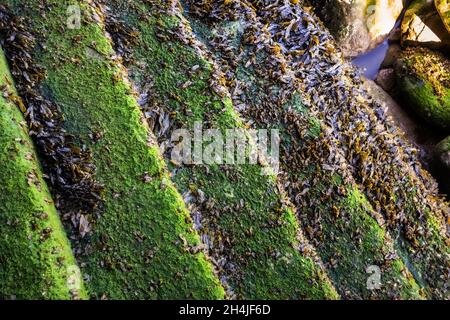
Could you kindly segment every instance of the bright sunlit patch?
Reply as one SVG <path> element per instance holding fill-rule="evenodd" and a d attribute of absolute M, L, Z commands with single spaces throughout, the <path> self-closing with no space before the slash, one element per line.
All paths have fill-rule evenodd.
<path fill-rule="evenodd" d="M 402 1 L 394 0 L 378 0 L 373 4 L 368 6 L 366 11 L 367 21 L 367 26 L 372 38 L 376 38 L 380 36 L 388 34 L 394 26 L 398 18 L 402 11 L 403 7 Z"/>

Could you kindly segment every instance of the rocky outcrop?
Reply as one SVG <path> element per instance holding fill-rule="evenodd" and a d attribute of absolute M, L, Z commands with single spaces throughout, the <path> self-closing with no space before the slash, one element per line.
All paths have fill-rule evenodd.
<path fill-rule="evenodd" d="M 29 78 L 42 80 L 36 87 L 36 92 L 47 96 L 48 100 L 58 105 L 63 117 L 66 132 L 76 137 L 78 150 L 90 150 L 92 162 L 96 169 L 95 179 L 105 186 L 104 194 L 98 196 L 99 209 L 92 212 L 82 207 L 76 211 L 64 210 L 61 217 L 65 224 L 82 273 L 89 279 L 87 284 L 90 295 L 95 298 L 125 299 L 176 298 L 221 299 L 225 293 L 205 255 L 198 248 L 200 240 L 190 224 L 189 215 L 182 197 L 172 183 L 159 151 L 146 124 L 142 120 L 142 114 L 120 62 L 114 58 L 114 51 L 104 29 L 102 12 L 90 2 L 85 1 L 74 12 L 76 21 L 77 12 L 84 17 L 84 24 L 61 24 L 61 17 L 66 17 L 68 8 L 72 1 L 50 0 L 43 7 L 38 0 L 25 2 L 29 9 L 23 12 L 23 3 L 15 1 L 4 1 L 10 6 L 9 11 L 19 18 L 10 20 L 11 26 L 2 30 L 2 37 L 9 31 L 15 35 L 2 38 L 10 63 L 16 54 L 8 41 L 29 39 L 24 37 L 25 27 L 41 46 L 26 54 L 45 70 L 46 77 L 26 73 Z M 17 81 L 24 73 L 25 64 L 11 64 Z M 34 283 L 23 280 L 22 286 L 26 288 Z M 1 274 L 13 279 L 18 276 L 11 273 Z M 24 86 L 18 93 L 23 96 L 28 86 Z M 72 169 L 75 173 L 79 168 L 74 161 Z M 2 207 L 2 216 L 9 211 Z M 39 148 L 40 153 L 45 154 L 45 149 Z M 71 200 L 75 204 L 83 199 Z M 65 32 L 58 32 L 63 25 Z M 31 263 L 25 267 L 34 269 Z M 25 108 L 35 107 L 31 104 Z"/>
<path fill-rule="evenodd" d="M 442 20 L 448 32 L 450 33 L 450 2 L 447 0 L 435 0 L 435 5 L 439 14 L 440 14 Z"/>

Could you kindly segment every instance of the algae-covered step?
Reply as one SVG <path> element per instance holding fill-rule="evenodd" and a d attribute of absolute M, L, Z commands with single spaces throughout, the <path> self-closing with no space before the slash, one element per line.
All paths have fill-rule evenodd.
<path fill-rule="evenodd" d="M 218 162 L 193 165 L 178 161 L 174 162 L 171 155 L 174 148 L 172 136 L 179 128 L 192 133 L 199 122 L 205 129 L 216 129 L 225 136 L 227 130 L 238 129 L 246 134 L 245 127 L 235 110 L 226 87 L 222 83 L 220 74 L 201 44 L 194 37 L 188 22 L 181 15 L 177 0 L 170 7 L 165 1 L 152 1 L 146 4 L 135 3 L 124 6 L 125 0 L 105 1 L 106 22 L 107 28 L 115 42 L 117 52 L 122 52 L 131 78 L 139 93 L 141 106 L 161 145 L 165 149 L 164 156 L 171 169 L 172 180 L 189 206 L 194 224 L 200 234 L 222 282 L 227 290 L 227 297 L 250 299 L 329 299 L 338 297 L 325 272 L 314 260 L 301 252 L 298 247 L 307 245 L 296 238 L 301 234 L 294 214 L 283 193 L 278 190 L 276 178 L 273 174 L 264 174 L 263 167 L 257 163 L 248 163 L 229 165 Z"/>
<path fill-rule="evenodd" d="M 77 139 L 80 148 L 89 149 L 92 155 L 92 163 L 96 168 L 94 179 L 105 187 L 97 211 L 86 215 L 77 227 L 83 230 L 74 241 L 74 247 L 90 295 L 94 298 L 125 299 L 179 299 L 183 298 L 214 299 L 223 298 L 224 291 L 204 254 L 195 249 L 199 244 L 199 238 L 188 219 L 189 215 L 181 197 L 171 182 L 157 145 L 153 141 L 148 128 L 142 121 L 142 115 L 123 70 L 118 62 L 102 24 L 103 18 L 91 1 L 46 1 L 44 6 L 37 1 L 5 1 L 12 13 L 23 19 L 39 45 L 30 53 L 35 62 L 45 69 L 45 78 L 39 84 L 39 91 L 58 106 L 64 118 L 64 129 Z"/>
<path fill-rule="evenodd" d="M 338 146 L 323 123 L 315 116 L 314 106 L 307 102 L 299 92 L 301 82 L 287 65 L 285 58 L 277 49 L 277 44 L 270 40 L 270 36 L 258 20 L 251 8 L 238 1 L 230 1 L 228 5 L 221 3 L 209 8 L 194 1 L 183 1 L 186 5 L 186 12 L 195 33 L 213 52 L 215 59 L 226 75 L 235 105 L 244 105 L 241 111 L 242 116 L 252 122 L 256 127 L 275 128 L 281 132 L 280 151 L 280 179 L 296 208 L 296 213 L 306 235 L 322 260 L 338 292 L 345 298 L 421 298 L 420 289 L 400 258 L 396 256 L 392 240 L 374 218 L 374 210 L 360 191 L 352 176 Z M 383 275 L 383 286 L 374 291 L 375 283 L 368 285 L 368 269 L 379 270 Z"/>
<path fill-rule="evenodd" d="M 2 164 L 0 172 L 0 299 L 83 299 L 87 297 L 82 278 L 76 262 L 72 254 L 69 242 L 64 231 L 42 173 L 33 144 L 28 134 L 28 128 L 20 109 L 22 102 L 16 93 L 3 51 L 0 48 L 0 160 Z"/>

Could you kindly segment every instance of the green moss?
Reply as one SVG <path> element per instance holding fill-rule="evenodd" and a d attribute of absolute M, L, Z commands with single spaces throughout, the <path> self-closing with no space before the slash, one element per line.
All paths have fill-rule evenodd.
<path fill-rule="evenodd" d="M 44 92 L 59 105 L 66 119 L 66 129 L 92 150 L 94 163 L 97 168 L 96 179 L 106 186 L 104 211 L 94 225 L 92 234 L 83 246 L 83 253 L 79 258 L 83 271 L 89 278 L 88 287 L 92 296 L 100 299 L 102 295 L 114 299 L 177 299 L 182 298 L 215 299 L 223 297 L 223 290 L 202 253 L 191 253 L 191 248 L 200 243 L 188 220 L 189 215 L 180 196 L 170 181 L 157 146 L 149 141 L 149 130 L 142 122 L 139 108 L 129 86 L 123 78 L 123 70 L 110 59 L 113 51 L 99 23 L 94 19 L 93 8 L 82 1 L 82 25 L 80 29 L 68 29 L 65 23 L 67 6 L 79 4 L 79 1 L 48 0 L 43 8 L 37 0 L 28 2 L 26 11 L 18 1 L 7 1 L 16 13 L 27 19 L 31 30 L 35 32 L 43 49 L 36 52 L 34 58 L 47 69 L 48 74 L 43 83 Z M 97 141 L 93 141 L 90 137 L 93 133 L 100 137 Z"/>
<path fill-rule="evenodd" d="M 201 234 L 209 237 L 212 247 L 211 254 L 216 258 L 224 258 L 228 263 L 223 270 L 219 270 L 220 275 L 225 277 L 236 297 L 250 299 L 284 299 L 307 298 L 311 299 L 338 298 L 325 275 L 311 259 L 303 257 L 298 250 L 294 249 L 297 244 L 298 225 L 291 210 L 283 205 L 283 197 L 277 190 L 275 177 L 261 175 L 262 166 L 249 164 L 230 166 L 198 166 L 177 168 L 172 180 L 182 193 L 201 190 L 208 202 L 214 204 L 214 211 L 203 210 Z M 192 129 L 195 121 L 208 121 L 208 127 L 217 128 L 223 132 L 227 129 L 243 128 L 243 124 L 234 110 L 230 99 L 221 97 L 211 87 L 212 67 L 208 61 L 192 47 L 174 39 L 170 41 L 161 41 L 156 37 L 155 26 L 159 26 L 161 30 L 156 31 L 163 35 L 180 24 L 179 19 L 162 14 L 155 14 L 164 6 L 153 0 L 153 6 L 130 5 L 126 11 L 120 5 L 123 1 L 110 1 L 110 7 L 129 25 L 139 31 L 141 44 L 134 49 L 134 56 L 137 63 L 130 66 L 130 73 L 135 83 L 140 87 L 151 81 L 153 85 L 151 100 L 154 105 L 163 106 L 165 112 L 172 114 L 171 121 L 179 127 Z M 195 65 L 199 67 L 194 76 L 188 75 Z M 190 85 L 186 87 L 181 85 L 189 81 Z M 225 248 L 220 250 L 222 244 Z"/>
<path fill-rule="evenodd" d="M 0 173 L 0 299 L 16 298 L 21 299 L 57 299 L 86 298 L 86 292 L 81 278 L 77 272 L 77 266 L 50 195 L 42 176 L 41 169 L 37 162 L 33 144 L 29 138 L 24 118 L 16 105 L 3 98 L 4 93 L 17 98 L 14 88 L 10 84 L 12 80 L 3 53 L 0 48 L 0 85 L 4 87 L 0 101 L 0 159 L 2 166 Z"/>

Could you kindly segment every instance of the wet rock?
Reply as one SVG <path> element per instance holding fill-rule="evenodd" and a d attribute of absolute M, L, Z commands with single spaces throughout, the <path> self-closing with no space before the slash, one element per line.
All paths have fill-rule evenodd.
<path fill-rule="evenodd" d="M 364 0 L 353 1 L 343 0 L 312 0 L 316 12 L 333 34 L 346 57 L 354 57 L 366 52 L 380 44 L 393 28 L 397 19 L 400 15 L 403 8 L 403 4 L 402 0 L 378 0 L 374 1 Z"/>
<path fill-rule="evenodd" d="M 394 89 L 396 80 L 395 77 L 395 70 L 392 68 L 385 68 L 387 69 L 382 69 L 379 71 L 375 80 L 376 84 L 380 86 L 383 90 L 389 93 Z"/>
<path fill-rule="evenodd" d="M 402 54 L 395 67 L 398 88 L 401 99 L 404 99 L 405 105 L 410 107 L 421 117 L 432 125 L 445 131 L 450 132 L 450 61 L 443 54 L 432 51 L 426 48 L 408 48 Z"/>
<path fill-rule="evenodd" d="M 401 55 L 402 49 L 400 45 L 395 43 L 391 45 L 390 45 L 385 57 L 384 61 L 382 63 L 381 68 L 391 68 L 395 63 L 399 56 Z"/>
<path fill-rule="evenodd" d="M 437 171 L 441 177 L 440 181 L 441 185 L 441 189 L 448 195 L 450 194 L 450 136 L 449 136 L 435 146 L 435 156 L 437 163 Z"/>
<path fill-rule="evenodd" d="M 401 39 L 401 29 L 400 27 L 396 27 L 394 30 L 393 29 L 389 35 L 388 39 L 390 43 L 400 43 Z"/>
<path fill-rule="evenodd" d="M 448 170 L 446 174 L 450 175 L 450 136 L 449 136 L 438 144 L 436 147 L 436 155 L 441 164 Z"/>

